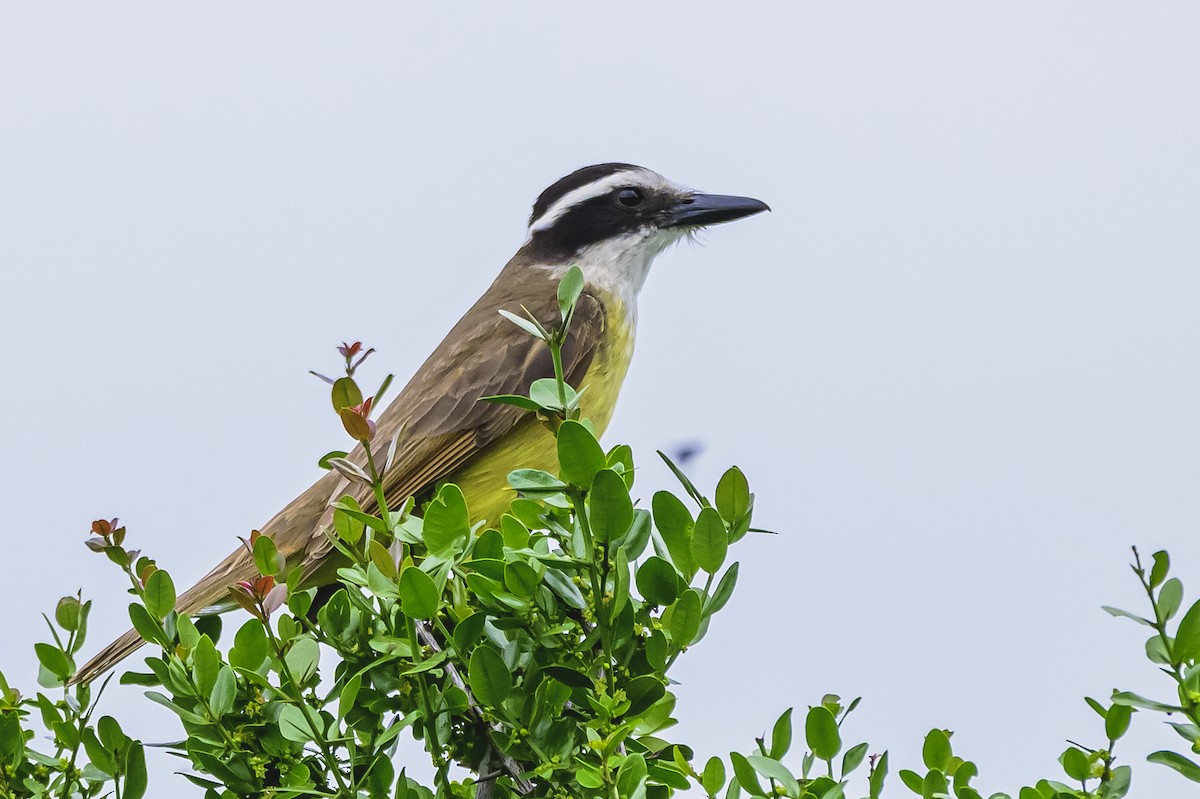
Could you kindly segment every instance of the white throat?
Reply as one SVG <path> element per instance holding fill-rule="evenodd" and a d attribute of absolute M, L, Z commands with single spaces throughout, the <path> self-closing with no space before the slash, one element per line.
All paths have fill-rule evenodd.
<path fill-rule="evenodd" d="M 592 244 L 581 250 L 577 255 L 551 268 L 559 276 L 572 266 L 578 266 L 583 273 L 586 282 L 620 298 L 631 315 L 636 316 L 637 297 L 645 282 L 654 259 L 672 244 L 687 235 L 682 229 L 659 230 L 652 228 L 643 229 Z"/>

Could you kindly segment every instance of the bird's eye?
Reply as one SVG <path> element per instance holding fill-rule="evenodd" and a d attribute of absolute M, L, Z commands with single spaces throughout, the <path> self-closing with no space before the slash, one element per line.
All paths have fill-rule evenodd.
<path fill-rule="evenodd" d="M 635 207 L 641 204 L 643 200 L 643 196 L 642 192 L 634 188 L 623 188 L 617 194 L 617 200 L 623 205 L 627 207 Z"/>

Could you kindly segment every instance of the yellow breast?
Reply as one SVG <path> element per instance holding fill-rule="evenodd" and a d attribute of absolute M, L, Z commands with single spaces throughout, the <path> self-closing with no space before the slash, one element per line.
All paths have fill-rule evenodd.
<path fill-rule="evenodd" d="M 534 468 L 557 473 L 558 469 L 554 436 L 541 424 L 531 417 L 523 420 L 507 435 L 493 444 L 448 478 L 462 489 L 473 519 L 484 519 L 495 525 L 515 495 L 506 482 L 508 474 L 517 468 Z M 632 358 L 635 334 L 634 318 L 617 296 L 606 293 L 599 296 L 606 310 L 605 332 L 579 389 L 587 387 L 580 401 L 583 417 L 591 421 L 598 435 L 602 435 L 611 420 L 619 393 Z"/>

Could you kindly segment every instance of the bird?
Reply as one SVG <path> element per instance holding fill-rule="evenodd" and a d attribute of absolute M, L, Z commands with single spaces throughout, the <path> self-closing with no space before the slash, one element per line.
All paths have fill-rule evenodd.
<path fill-rule="evenodd" d="M 523 244 L 476 303 L 460 319 L 376 420 L 375 440 L 395 443 L 395 454 L 383 475 L 387 507 L 397 508 L 410 497 L 427 500 L 441 483 L 453 482 L 462 490 L 473 518 L 496 523 L 514 497 L 505 480 L 512 470 L 525 467 L 557 471 L 556 443 L 552 433 L 521 408 L 479 401 L 484 396 L 527 393 L 533 381 L 555 375 L 548 345 L 515 326 L 499 312 L 529 313 L 549 329 L 558 321 L 557 283 L 574 265 L 582 272 L 584 284 L 561 355 L 568 384 L 587 387 L 580 405 L 599 437 L 608 425 L 633 354 L 639 295 L 655 257 L 697 229 L 770 210 L 766 203 L 749 197 L 699 193 L 646 168 L 626 163 L 604 163 L 580 168 L 550 185 L 535 199 Z M 258 529 L 271 537 L 288 564 L 300 564 L 302 589 L 335 584 L 341 557 L 325 533 L 332 523 L 332 503 L 349 493 L 369 512 L 376 508 L 370 491 L 331 469 Z M 230 589 L 259 575 L 248 549 L 239 547 L 176 599 L 175 611 L 194 617 L 236 608 Z M 89 682 L 109 670 L 145 643 L 136 631 L 129 629 L 80 668 L 71 682 Z M 364 467 L 367 455 L 361 445 L 347 456 L 351 462 Z"/>

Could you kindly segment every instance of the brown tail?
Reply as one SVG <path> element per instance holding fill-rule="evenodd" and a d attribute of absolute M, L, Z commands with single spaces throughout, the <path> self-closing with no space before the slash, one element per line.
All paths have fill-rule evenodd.
<path fill-rule="evenodd" d="M 281 511 L 263 528 L 263 532 L 272 536 L 289 563 L 296 563 L 303 559 L 316 531 L 321 530 L 321 519 L 327 508 L 334 488 L 340 486 L 341 477 L 335 472 L 329 473 Z M 239 547 L 193 586 L 178 597 L 175 608 L 179 613 L 191 616 L 222 611 L 236 606 L 229 595 L 229 589 L 239 581 L 252 579 L 258 575 L 252 559 L 243 547 Z M 105 673 L 136 651 L 145 643 L 135 630 L 128 630 L 82 666 L 68 684 L 86 683 Z"/>

